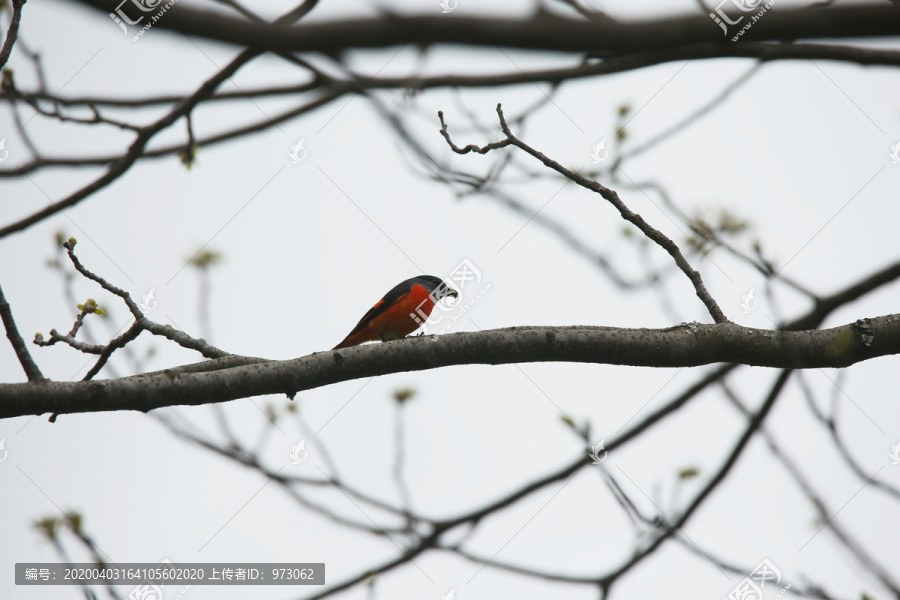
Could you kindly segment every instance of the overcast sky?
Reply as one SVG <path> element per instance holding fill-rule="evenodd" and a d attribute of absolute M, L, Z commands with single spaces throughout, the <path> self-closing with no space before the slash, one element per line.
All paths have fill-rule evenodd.
<path fill-rule="evenodd" d="M 0 281 L 24 336 L 70 328 L 77 309 L 65 300 L 61 276 L 46 266 L 57 230 L 78 238 L 77 254 L 86 266 L 141 299 L 152 290 L 157 306 L 149 316 L 238 354 L 284 360 L 332 348 L 390 287 L 419 273 L 448 277 L 467 260 L 481 277 L 460 291 L 474 304 L 449 331 L 564 324 L 657 327 L 710 319 L 684 276 L 668 278 L 665 305 L 653 291 L 624 292 L 539 224 L 484 197 L 457 198 L 451 189 L 422 177 L 418 162 L 363 97 L 346 97 L 287 123 L 233 142 L 200 149 L 190 171 L 173 157 L 141 161 L 119 180 L 67 211 L 0 241 Z M 900 170 L 888 155 L 900 138 L 897 69 L 792 61 L 770 63 L 688 129 L 622 165 L 623 180 L 660 183 L 687 213 L 727 208 L 753 225 L 736 243 L 746 249 L 755 238 L 784 273 L 823 295 L 836 291 L 897 259 Z M 70 509 L 83 513 L 85 529 L 112 562 L 325 562 L 329 584 L 378 564 L 398 551 L 391 543 L 342 529 L 299 507 L 257 474 L 179 440 L 146 414 L 125 412 L 0 420 L 7 458 L 0 465 L 0 587 L 5 598 L 83 598 L 77 587 L 13 587 L 13 563 L 59 560 L 31 522 Z M 486 503 L 578 457 L 585 446 L 559 419 L 563 414 L 591 425 L 593 441 L 613 437 L 701 377 L 708 369 L 653 369 L 595 365 L 527 364 L 497 367 L 465 366 L 346 382 L 298 394 L 310 434 L 285 415 L 261 454 L 268 466 L 317 477 L 326 466 L 317 442 L 327 448 L 346 482 L 394 504 L 400 499 L 390 477 L 394 458 L 394 389 L 410 386 L 419 392 L 405 410 L 407 479 L 415 509 L 443 518 Z M 757 438 L 731 473 L 685 529 L 691 540 L 731 562 L 752 567 L 768 557 L 790 583 L 816 582 L 841 597 L 886 593 L 815 520 L 814 509 Z M 154 28 L 133 44 L 104 13 L 65 1 L 28 2 L 19 37 L 41 55 L 49 88 L 65 96 L 98 95 L 133 98 L 164 93 L 190 93 L 240 50 Z M 529 120 L 522 139 L 568 167 L 594 168 L 590 152 L 601 139 L 615 156 L 616 109 L 625 102 L 632 108 L 628 144 L 640 145 L 704 104 L 753 66 L 744 59 L 678 62 L 567 84 Z M 641 543 L 595 468 L 548 488 L 482 524 L 471 543 L 474 552 L 524 566 L 584 575 L 615 567 Z M 715 389 L 609 457 L 605 465 L 647 514 L 660 507 L 672 516 L 720 464 L 746 423 Z M 823 428 L 815 424 L 794 378 L 765 425 L 809 476 L 839 523 L 858 537 L 888 572 L 900 573 L 898 506 L 848 472 Z M 814 370 L 803 374 L 825 411 L 837 400 L 842 437 L 867 474 L 900 486 L 900 465 L 891 464 L 891 446 L 900 443 L 900 376 L 895 356 L 870 360 L 844 371 Z M 487 142 L 485 134 L 469 127 L 469 115 L 496 132 L 495 104 L 516 115 L 544 97 L 548 87 L 528 84 L 500 89 L 425 92 L 408 101 L 398 90 L 377 95 L 387 106 L 404 105 L 415 140 L 454 168 L 485 173 L 493 157 L 453 155 L 438 132 L 437 110 L 443 110 L 456 144 Z M 594 598 L 593 589 L 518 577 L 441 555 L 428 554 L 377 581 L 378 598 L 438 598 L 455 588 L 457 598 Z M 643 253 L 621 235 L 624 223 L 601 197 L 557 180 L 526 180 L 503 188 L 533 211 L 561 222 L 634 279 L 645 271 Z M 808 300 L 776 284 L 777 307 L 768 300 L 763 277 L 720 251 L 707 260 L 691 259 L 728 317 L 750 327 L 770 327 L 810 309 Z M 373 74 L 504 72 L 574 63 L 573 57 L 439 47 L 425 56 L 394 48 L 351 57 L 355 72 Z M 671 542 L 615 586 L 616 597 L 725 597 L 740 580 Z M 99 170 L 44 169 L 24 179 L 0 179 L 3 225 L 29 214 L 98 177 Z M 63 125 L 26 111 L 26 130 L 49 157 L 118 153 L 131 138 L 115 130 Z M 205 105 L 193 115 L 199 137 L 287 110 L 298 97 Z M 284 396 L 233 401 L 223 406 L 237 436 L 251 446 L 268 423 L 261 406 L 284 410 Z M 222 91 L 303 81 L 302 71 L 268 55 L 241 69 Z M 610 184 L 632 209 L 681 244 L 685 232 L 657 195 Z M 93 361 L 59 344 L 31 350 L 45 375 L 63 381 L 83 378 Z M 75 277 L 76 299 L 96 298 L 111 314 L 89 324 L 102 342 L 131 322 L 126 308 L 89 281 Z M 833 313 L 823 328 L 898 311 L 895 283 Z M 145 333 L 132 345 L 148 371 L 199 360 L 200 356 Z M 185 261 L 201 247 L 222 253 L 223 262 L 212 269 L 207 333 L 198 309 L 199 276 Z M 294 588 L 192 587 L 185 598 L 303 598 Z M 758 406 L 778 371 L 744 368 L 731 380 L 745 402 Z M 4 169 L 29 159 L 8 107 L 2 107 L 0 132 L 9 153 Z M 696 10 L 696 3 L 631 2 L 622 18 Z M 531 4 L 460 2 L 454 14 L 524 14 Z M 372 13 L 368 3 L 322 1 L 309 20 Z M 188 420 L 213 437 L 218 434 L 210 406 L 158 411 Z M 25 381 L 10 345 L 0 343 L 0 381 Z M 34 89 L 34 73 L 18 48 L 10 61 L 19 89 Z M 371 518 L 333 492 L 326 497 L 335 511 L 362 523 Z M 441 14 L 437 0 L 381 4 L 424 14 Z M 689 465 L 701 472 L 673 498 L 678 469 Z M 129 109 L 109 115 L 147 123 L 161 111 Z M 154 140 L 151 148 L 184 139 L 181 121 Z M 309 460 L 293 465 L 289 452 L 302 439 L 308 439 Z M 289 9 L 282 1 L 253 6 L 270 18 Z M 668 268 L 670 258 L 650 247 L 647 262 Z M 118 355 L 110 362 L 120 375 L 132 372 L 129 359 Z M 751 289 L 759 305 L 747 314 L 740 304 Z M 306 156 L 295 164 L 290 151 L 302 139 Z M 518 162 L 537 172 L 542 166 L 522 154 Z M 364 586 L 340 597 L 365 598 Z"/>

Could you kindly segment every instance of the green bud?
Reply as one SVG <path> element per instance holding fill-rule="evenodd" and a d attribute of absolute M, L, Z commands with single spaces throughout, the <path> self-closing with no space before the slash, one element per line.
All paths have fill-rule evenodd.
<path fill-rule="evenodd" d="M 56 539 L 57 533 L 58 521 L 54 518 L 48 517 L 34 522 L 33 524 L 34 528 L 44 535 L 47 539 L 52 541 Z"/>
<path fill-rule="evenodd" d="M 222 261 L 222 254 L 216 250 L 208 249 L 203 249 L 189 259 L 189 264 L 194 267 L 202 269 L 205 269 Z"/>
<path fill-rule="evenodd" d="M 4 91 L 11 91 L 15 90 L 15 86 L 13 78 L 13 70 L 10 68 L 4 68 L 0 77 L 0 88 Z"/>
<path fill-rule="evenodd" d="M 692 466 L 679 469 L 678 474 L 678 478 L 684 480 L 693 478 L 699 475 L 699 468 Z"/>
<path fill-rule="evenodd" d="M 186 149 L 182 151 L 177 153 L 177 155 L 188 171 L 192 166 L 197 153 L 198 147 L 195 143 Z"/>
<path fill-rule="evenodd" d="M 82 517 L 80 513 L 74 512 L 65 513 L 68 519 L 67 523 L 71 530 L 76 533 L 81 530 L 82 521 Z"/>
<path fill-rule="evenodd" d="M 402 404 L 413 397 L 417 391 L 411 388 L 399 388 L 394 391 L 394 399 L 400 404 Z"/>

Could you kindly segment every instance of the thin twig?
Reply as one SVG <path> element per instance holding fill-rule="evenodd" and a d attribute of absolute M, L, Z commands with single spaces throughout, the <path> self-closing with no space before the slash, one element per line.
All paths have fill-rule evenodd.
<path fill-rule="evenodd" d="M 124 333 L 111 341 L 103 348 L 98 360 L 95 364 L 88 372 L 83 379 L 85 381 L 91 380 L 103 367 L 107 362 L 115 350 L 125 347 L 126 344 L 137 338 L 144 329 L 136 322 Z"/>
<path fill-rule="evenodd" d="M 870 477 L 854 458 L 840 436 L 834 416 L 827 416 L 821 412 L 817 406 L 811 389 L 802 373 L 798 373 L 798 382 L 805 398 L 807 406 L 817 421 L 826 429 L 843 460 L 860 481 L 866 482 L 874 488 L 886 493 L 895 500 L 900 501 L 900 489 L 880 480 Z"/>
<path fill-rule="evenodd" d="M 790 453 L 783 450 L 770 432 L 765 427 L 760 427 L 758 432 L 765 441 L 770 451 L 782 464 L 793 480 L 814 507 L 823 528 L 827 527 L 855 558 L 859 564 L 877 579 L 896 596 L 900 596 L 900 587 L 882 566 L 835 521 L 836 513 L 828 509 L 821 497 L 814 489 L 809 479 L 805 476 L 797 463 L 791 458 Z M 734 391 L 724 382 L 720 382 L 729 400 L 743 414 L 749 418 L 750 412 Z M 874 485 L 876 481 L 873 476 L 860 476 L 867 485 Z"/>
<path fill-rule="evenodd" d="M 46 379 L 31 356 L 24 340 L 20 334 L 16 325 L 10 306 L 5 297 L 0 287 L 0 314 L 7 336 L 26 375 L 29 382 L 42 381 Z"/>
<path fill-rule="evenodd" d="M 26 0 L 11 0 L 13 10 L 11 20 L 7 32 L 6 39 L 3 46 L 0 50 L 0 68 L 6 65 L 10 56 L 13 47 L 17 39 L 22 10 L 25 4 Z"/>
<path fill-rule="evenodd" d="M 730 322 L 706 288 L 701 276 L 686 260 L 677 244 L 661 232 L 651 226 L 639 215 L 630 210 L 620 199 L 616 192 L 565 167 L 521 141 L 511 132 L 502 112 L 502 106 L 498 104 L 497 111 L 502 131 L 507 137 L 503 140 L 480 147 L 473 144 L 460 148 L 453 143 L 450 137 L 443 117 L 443 113 L 439 111 L 438 115 L 442 126 L 440 132 L 455 153 L 462 154 L 473 152 L 484 154 L 490 151 L 512 145 L 519 148 L 570 180 L 587 189 L 599 194 L 618 210 L 622 218 L 636 226 L 644 235 L 668 252 L 678 266 L 691 282 L 697 295 L 707 308 L 716 323 L 726 323 Z"/>
<path fill-rule="evenodd" d="M 0 237 L 22 230 L 66 208 L 73 206 L 109 185 L 123 175 L 140 159 L 144 157 L 146 148 L 152 138 L 181 118 L 187 115 L 200 103 L 210 97 L 221 84 L 232 76 L 243 66 L 258 56 L 264 53 L 265 49 L 247 48 L 222 69 L 198 87 L 193 94 L 181 101 L 166 114 L 148 126 L 140 128 L 125 154 L 108 163 L 108 170 L 98 178 L 64 198 L 26 217 L 0 228 Z M 306 0 L 274 22 L 275 25 L 288 25 L 306 14 L 317 4 L 318 0 Z"/>
<path fill-rule="evenodd" d="M 115 351 L 122 348 L 135 339 L 144 331 L 165 337 L 186 348 L 196 350 L 208 359 L 217 359 L 230 356 L 227 352 L 214 347 L 202 339 L 196 339 L 181 331 L 166 325 L 158 324 L 146 318 L 140 308 L 128 292 L 112 284 L 102 277 L 93 273 L 82 264 L 74 252 L 76 241 L 73 237 L 62 244 L 76 270 L 85 277 L 99 284 L 105 290 L 121 298 L 128 307 L 134 317 L 135 321 L 128 330 L 104 345 L 85 343 L 74 338 L 83 325 L 85 316 L 98 310 L 96 303 L 88 302 L 82 308 L 70 332 L 64 336 L 55 329 L 51 330 L 49 340 L 45 340 L 41 334 L 36 334 L 34 343 L 39 346 L 49 346 L 62 342 L 81 352 L 100 355 L 98 360 L 85 376 L 84 381 L 91 380 L 106 364 Z"/>
<path fill-rule="evenodd" d="M 721 466 L 678 517 L 649 543 L 620 566 L 597 582 L 606 590 L 619 578 L 656 550 L 662 543 L 682 528 L 705 500 L 726 477 L 743 452 L 750 440 L 759 428 L 783 390 L 792 372 L 789 368 L 780 373 L 759 410 L 753 415 L 744 431 Z"/>

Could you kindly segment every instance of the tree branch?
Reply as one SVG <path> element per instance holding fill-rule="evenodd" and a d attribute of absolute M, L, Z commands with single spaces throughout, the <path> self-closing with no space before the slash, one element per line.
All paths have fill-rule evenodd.
<path fill-rule="evenodd" d="M 7 63 L 13 47 L 17 39 L 18 31 L 20 23 L 22 10 L 25 4 L 26 0 L 11 0 L 12 8 L 12 15 L 3 47 L 0 50 L 0 69 Z"/>
<path fill-rule="evenodd" d="M 368 77 L 351 80 L 334 78 L 328 83 L 329 88 L 353 92 L 382 89 L 491 88 L 534 83 L 559 84 L 568 81 L 617 73 L 670 62 L 729 57 L 755 59 L 761 62 L 784 60 L 810 60 L 847 62 L 861 65 L 900 66 L 900 51 L 886 49 L 862 48 L 844 45 L 809 44 L 802 43 L 782 44 L 743 42 L 726 46 L 718 44 L 700 44 L 677 49 L 639 53 L 607 58 L 599 61 L 539 70 L 521 70 L 484 74 L 457 74 L 451 73 L 428 76 Z M 50 101 L 65 106 L 143 107 L 179 103 L 187 98 L 183 95 L 172 94 L 130 98 L 122 98 L 110 96 L 60 96 L 41 90 L 30 92 L 17 89 L 0 92 L 0 101 L 23 101 L 31 105 L 40 101 Z M 300 84 L 271 86 L 219 92 L 209 97 L 206 102 L 245 100 L 249 98 L 293 96 L 323 88 L 322 82 L 314 80 Z M 102 162 L 98 157 L 92 165 Z"/>
<path fill-rule="evenodd" d="M 480 147 L 471 144 L 463 148 L 456 146 L 451 140 L 443 117 L 443 113 L 439 111 L 438 115 L 441 123 L 441 133 L 453 151 L 459 154 L 466 154 L 473 151 L 482 154 L 511 145 L 519 148 L 540 161 L 546 166 L 581 186 L 600 195 L 614 206 L 625 220 L 633 224 L 647 237 L 665 250 L 691 282 L 697 295 L 707 308 L 716 323 L 725 323 L 729 321 L 706 288 L 701 276 L 688 262 L 675 242 L 650 225 L 639 215 L 630 210 L 621 200 L 616 192 L 595 181 L 570 170 L 526 144 L 513 135 L 504 117 L 500 103 L 496 108 L 503 133 L 507 136 L 506 139 Z"/>
<path fill-rule="evenodd" d="M 31 356 L 25 343 L 18 330 L 12 314 L 11 308 L 5 297 L 0 287 L 0 315 L 8 338 L 14 349 L 18 359 L 25 372 L 29 382 L 44 381 L 45 378 Z"/>
<path fill-rule="evenodd" d="M 639 552 L 629 559 L 617 569 L 611 572 L 602 579 L 602 588 L 607 592 L 612 583 L 622 575 L 630 570 L 642 560 L 653 553 L 662 543 L 683 527 L 704 501 L 725 478 L 740 457 L 748 443 L 759 428 L 783 390 L 792 372 L 790 369 L 785 369 L 779 375 L 762 405 L 757 412 L 750 417 L 748 425 L 726 459 L 713 476 L 674 521 Z"/>
<path fill-rule="evenodd" d="M 45 208 L 0 229 L 0 238 L 22 230 L 58 212 L 74 205 L 102 189 L 123 175 L 142 156 L 147 145 L 154 136 L 188 114 L 200 103 L 211 96 L 222 82 L 234 75 L 240 68 L 261 54 L 262 50 L 248 49 L 242 52 L 227 65 L 197 88 L 193 94 L 177 104 L 165 115 L 150 125 L 137 130 L 137 135 L 125 154 L 110 164 L 108 170 L 100 177 L 63 199 L 51 204 Z M 275 27 L 282 27 L 305 15 L 317 4 L 318 0 L 304 0 L 298 7 L 287 13 L 275 21 Z"/>
<path fill-rule="evenodd" d="M 179 5 L 177 10 L 168 11 L 155 27 L 236 45 L 277 52 L 314 52 L 337 55 L 354 48 L 383 48 L 410 45 L 421 47 L 445 44 L 473 47 L 506 48 L 600 54 L 662 50 L 703 43 L 719 44 L 722 49 L 740 45 L 731 42 L 707 15 L 694 12 L 680 16 L 666 16 L 652 20 L 625 22 L 579 19 L 539 11 L 525 18 L 454 16 L 414 16 L 389 13 L 370 18 L 341 19 L 293 26 L 264 25 L 216 12 Z M 786 40 L 887 36 L 900 34 L 900 12 L 888 2 L 818 8 L 781 9 L 767 14 L 742 36 L 741 40 L 779 42 Z M 108 13 L 116 9 L 119 0 L 77 0 Z"/>
<path fill-rule="evenodd" d="M 34 414 L 132 410 L 148 411 L 162 406 L 207 404 L 266 394 L 288 394 L 349 380 L 401 372 L 418 371 L 456 365 L 487 364 L 493 365 L 532 362 L 571 362 L 662 367 L 684 367 L 729 362 L 757 366 L 799 369 L 829 367 L 845 367 L 870 358 L 900 353 L 900 315 L 886 315 L 825 330 L 805 331 L 776 331 L 750 328 L 730 323 L 710 325 L 691 323 L 665 329 L 632 329 L 608 327 L 522 327 L 409 338 L 385 343 L 317 353 L 286 361 L 267 361 L 208 372 L 164 371 L 112 380 L 0 385 L 0 418 Z"/>
<path fill-rule="evenodd" d="M 50 340 L 45 340 L 40 332 L 35 335 L 34 344 L 44 347 L 62 342 L 83 353 L 99 355 L 99 359 L 85 376 L 83 380 L 89 380 L 99 373 L 116 350 L 122 348 L 135 339 L 145 330 L 176 342 L 183 347 L 198 351 L 206 358 L 215 359 L 227 357 L 232 355 L 209 344 L 204 339 L 196 339 L 183 332 L 169 326 L 156 323 L 146 318 L 141 309 L 128 292 L 116 286 L 87 269 L 75 255 L 74 248 L 77 242 L 72 236 L 62 244 L 76 270 L 85 277 L 97 283 L 105 290 L 122 299 L 136 320 L 128 330 L 105 345 L 85 343 L 74 338 L 82 327 L 87 314 L 100 313 L 100 308 L 92 298 L 83 305 L 78 305 L 81 309 L 70 332 L 64 336 L 55 329 L 50 330 Z"/>

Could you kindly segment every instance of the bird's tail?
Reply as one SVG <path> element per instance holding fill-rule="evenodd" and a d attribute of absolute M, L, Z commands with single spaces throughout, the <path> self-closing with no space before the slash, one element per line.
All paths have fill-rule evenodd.
<path fill-rule="evenodd" d="M 371 340 L 361 331 L 350 333 L 343 341 L 342 341 L 331 350 L 335 350 L 358 345 Z"/>

